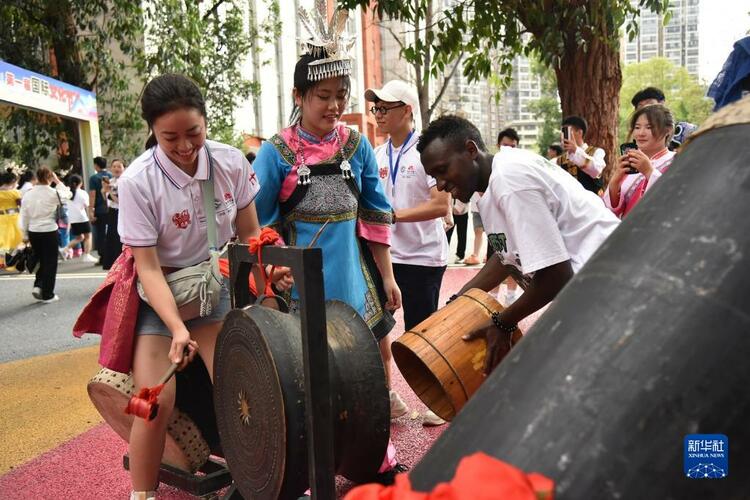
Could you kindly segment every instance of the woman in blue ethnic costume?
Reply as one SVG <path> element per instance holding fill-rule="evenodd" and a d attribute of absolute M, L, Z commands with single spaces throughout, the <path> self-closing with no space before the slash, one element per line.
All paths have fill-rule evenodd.
<path fill-rule="evenodd" d="M 366 137 L 338 122 L 348 102 L 350 63 L 341 53 L 333 53 L 314 40 L 307 45 L 309 52 L 301 57 L 296 66 L 294 76 L 294 92 L 295 110 L 291 126 L 284 129 L 262 145 L 253 166 L 263 188 L 255 201 L 261 224 L 277 229 L 289 245 L 306 247 L 324 223 L 329 222 L 315 246 L 322 247 L 326 300 L 340 299 L 358 311 L 378 339 L 386 336 L 395 323 L 389 311 L 400 307 L 400 292 L 393 277 L 389 250 L 392 213 L 379 181 L 377 166 L 372 148 Z M 292 289 L 292 301 L 297 299 L 296 290 Z"/>
<path fill-rule="evenodd" d="M 289 245 L 307 247 L 323 225 L 328 222 L 315 245 L 322 249 L 326 300 L 338 299 L 350 305 L 363 317 L 378 341 L 386 336 L 396 323 L 391 312 L 401 306 L 401 295 L 393 275 L 390 257 L 390 230 L 392 211 L 381 186 L 373 150 L 367 138 L 339 122 L 349 98 L 351 64 L 345 53 L 354 41 L 341 36 L 347 17 L 346 11 L 337 11 L 330 24 L 325 22 L 325 1 L 315 14 L 320 18 L 314 23 L 304 9 L 300 9 L 301 19 L 313 38 L 305 44 L 306 52 L 296 64 L 294 75 L 294 108 L 291 124 L 262 145 L 253 166 L 262 187 L 256 199 L 257 212 L 262 226 L 275 227 Z M 396 473 L 407 469 L 395 459 L 395 450 L 390 442 L 380 470 L 378 482 L 391 483 Z M 292 303 L 299 299 L 294 287 L 291 292 Z"/>

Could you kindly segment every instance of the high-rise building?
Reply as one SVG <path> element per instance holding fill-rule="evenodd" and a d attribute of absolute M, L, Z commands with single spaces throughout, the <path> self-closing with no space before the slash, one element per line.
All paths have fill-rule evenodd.
<path fill-rule="evenodd" d="M 494 139 L 489 137 L 497 135 L 498 109 L 499 105 L 490 99 L 491 89 L 487 81 L 471 82 L 463 74 L 463 66 L 460 62 L 458 67 L 449 80 L 440 100 L 435 107 L 431 117 L 433 120 L 444 114 L 456 114 L 469 120 L 477 126 L 488 145 L 494 145 Z M 411 46 L 414 42 L 414 26 L 392 21 L 381 22 L 381 35 L 383 81 L 394 79 L 400 79 L 416 85 L 414 68 L 400 54 L 401 46 Z M 430 78 L 429 93 L 429 104 L 432 105 L 442 89 L 445 81 L 444 77 L 450 74 L 453 67 L 452 63 L 445 66 L 445 74 Z M 433 4 L 436 14 L 454 4 L 456 0 L 442 0 Z M 424 129 L 428 124 L 422 124 Z"/>
<path fill-rule="evenodd" d="M 433 115 L 434 119 L 443 114 L 455 114 L 463 117 L 470 121 L 479 129 L 486 144 L 490 147 L 495 143 L 492 137 L 492 122 L 497 121 L 499 117 L 488 108 L 489 83 L 485 81 L 470 82 L 463 74 L 462 68 L 460 66 L 451 79 L 446 90 Z"/>
<path fill-rule="evenodd" d="M 513 60 L 512 81 L 503 98 L 503 112 L 500 118 L 505 127 L 513 127 L 518 132 L 520 139 L 520 146 L 526 149 L 536 149 L 539 130 L 542 122 L 537 117 L 529 108 L 529 104 L 541 97 L 541 84 L 540 77 L 532 71 L 530 60 L 523 56 L 518 56 Z"/>
<path fill-rule="evenodd" d="M 640 32 L 631 42 L 627 38 L 627 34 L 623 34 L 621 46 L 621 56 L 624 64 L 643 62 L 655 57 L 663 57 L 668 59 L 679 66 L 685 67 L 690 75 L 699 76 L 699 39 L 698 30 L 699 6 L 700 0 L 671 0 L 669 7 L 670 15 L 667 24 L 663 14 L 656 14 L 648 9 L 642 9 L 639 21 Z M 631 0 L 632 5 L 637 6 L 639 0 Z"/>

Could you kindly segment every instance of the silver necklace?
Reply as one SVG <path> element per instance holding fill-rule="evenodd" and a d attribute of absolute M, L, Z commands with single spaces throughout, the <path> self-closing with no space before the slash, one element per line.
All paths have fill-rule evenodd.
<path fill-rule="evenodd" d="M 352 173 L 351 166 L 349 162 L 345 157 L 343 151 L 343 146 L 337 129 L 334 129 L 335 137 L 337 141 L 339 149 L 338 152 L 342 160 L 340 164 L 340 171 L 341 169 L 343 179 L 347 180 L 352 178 Z"/>
<path fill-rule="evenodd" d="M 298 178 L 297 185 L 306 185 L 310 184 L 310 178 L 311 170 L 307 165 L 304 153 L 304 148 L 302 143 L 302 139 L 299 130 L 299 124 L 297 130 L 298 145 L 297 152 L 301 160 L 300 165 L 297 172 L 298 174 Z"/>
<path fill-rule="evenodd" d="M 298 144 L 297 153 L 299 157 L 299 163 L 300 165 L 297 171 L 298 177 L 297 185 L 306 185 L 310 184 L 310 180 L 311 170 L 307 164 L 304 152 L 304 148 L 302 142 L 302 138 L 299 131 L 299 124 L 296 133 L 297 131 Z M 334 135 L 336 139 L 338 147 L 338 155 L 341 157 L 340 168 L 343 180 L 351 179 L 353 175 L 350 163 L 345 157 L 343 151 L 343 146 L 337 129 L 334 129 Z"/>

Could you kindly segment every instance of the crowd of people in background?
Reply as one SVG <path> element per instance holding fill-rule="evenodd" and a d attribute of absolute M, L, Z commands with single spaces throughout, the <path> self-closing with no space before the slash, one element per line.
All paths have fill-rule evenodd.
<path fill-rule="evenodd" d="M 108 171 L 106 158 L 96 157 L 94 161 L 96 173 L 89 178 L 87 192 L 81 175 L 69 173 L 61 179 L 47 166 L 25 169 L 19 174 L 16 168 L 9 168 L 0 174 L 0 269 L 7 273 L 19 272 L 23 270 L 34 271 L 37 277 L 31 294 L 40 304 L 59 300 L 53 289 L 59 261 L 75 260 L 84 264 L 92 264 L 108 270 L 122 251 L 117 226 L 118 202 L 116 181 L 125 169 L 124 160 L 113 160 Z M 25 265 L 27 255 L 32 255 L 35 266 Z M 15 264 L 22 261 L 24 265 L 19 270 Z"/>
<path fill-rule="evenodd" d="M 395 278 L 402 290 L 409 287 L 409 282 L 431 282 L 431 269 L 439 271 L 434 277 L 437 290 L 446 264 L 474 266 L 484 265 L 494 252 L 490 244 L 485 245 L 485 230 L 478 207 L 483 193 L 476 192 L 467 204 L 446 194 L 438 196 L 435 186 L 426 182 L 423 195 L 412 189 L 397 196 L 407 183 L 398 184 L 396 175 L 402 155 L 416 154 L 417 126 L 418 102 L 411 98 L 414 91 L 407 83 L 394 80 L 382 88 L 368 90 L 367 99 L 378 104 L 372 108 L 381 133 L 389 133 L 398 124 L 407 132 L 397 139 L 412 142 L 396 144 L 392 135 L 375 152 L 388 201 L 398 216 L 406 198 L 412 206 L 418 198 L 424 196 L 421 208 L 407 210 L 401 217 L 402 224 L 394 234 L 404 249 L 392 249 Z M 668 169 L 677 149 L 696 126 L 689 123 L 676 121 L 666 106 L 663 91 L 650 86 L 632 97 L 634 110 L 629 123 L 628 142 L 621 146 L 621 154 L 613 159 L 607 158 L 602 148 L 587 143 L 588 123 L 583 116 L 567 116 L 561 122 L 560 142 L 547 145 L 545 157 L 575 178 L 585 189 L 599 195 L 603 204 L 619 218 L 625 217 Z M 95 173 L 89 177 L 85 187 L 81 175 L 69 174 L 61 181 L 55 177 L 39 182 L 39 170 L 28 169 L 19 175 L 10 169 L 0 175 L 0 266 L 12 273 L 16 268 L 3 262 L 28 246 L 35 246 L 21 228 L 29 226 L 22 216 L 25 197 L 38 185 L 50 187 L 61 197 L 48 217 L 55 220 L 57 257 L 61 260 L 73 260 L 109 269 L 122 251 L 118 226 L 119 204 L 117 184 L 126 166 L 125 160 L 96 157 L 93 161 Z M 432 254 L 418 257 L 427 250 L 415 253 L 409 245 L 432 230 L 433 222 L 443 236 Z M 496 148 L 523 148 L 519 135 L 513 128 L 506 128 L 497 135 Z M 508 307 L 523 293 L 509 276 L 504 283 L 506 294 L 498 298 Z M 424 312 L 435 308 L 404 302 L 411 324 L 424 318 Z M 47 283 L 52 269 L 51 258 L 45 251 L 44 265 L 37 269 Z M 37 246 L 51 247 L 50 237 L 34 235 Z M 455 232 L 457 239 L 454 257 L 444 256 Z M 255 161 L 257 149 L 247 153 L 246 158 L 251 165 Z M 54 291 L 46 289 L 40 294 L 34 294 L 49 300 Z M 468 231 L 474 235 L 472 248 L 467 253 Z M 68 217 L 55 217 L 60 204 Z M 32 201 L 40 195 L 32 195 L 26 202 L 27 207 Z M 394 117 L 400 117 L 403 123 L 397 124 Z M 46 216 L 33 211 L 37 218 Z M 436 300 L 437 292 L 428 296 Z"/>

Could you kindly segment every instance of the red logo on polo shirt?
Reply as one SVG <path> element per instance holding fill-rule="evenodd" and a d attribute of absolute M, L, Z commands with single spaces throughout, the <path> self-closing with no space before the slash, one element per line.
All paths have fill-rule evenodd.
<path fill-rule="evenodd" d="M 249 180 L 249 181 L 251 185 L 255 185 L 257 181 L 255 172 L 254 172 L 250 175 Z"/>
<path fill-rule="evenodd" d="M 182 212 L 175 213 L 172 217 L 172 221 L 178 228 L 183 229 L 187 228 L 190 223 L 190 216 L 187 210 L 183 210 Z"/>
<path fill-rule="evenodd" d="M 233 200 L 232 199 L 232 194 L 228 192 L 224 194 L 224 197 L 225 201 Z"/>
<path fill-rule="evenodd" d="M 381 179 L 383 179 L 387 178 L 388 174 L 388 168 L 386 167 L 381 167 L 379 170 L 379 175 Z"/>

